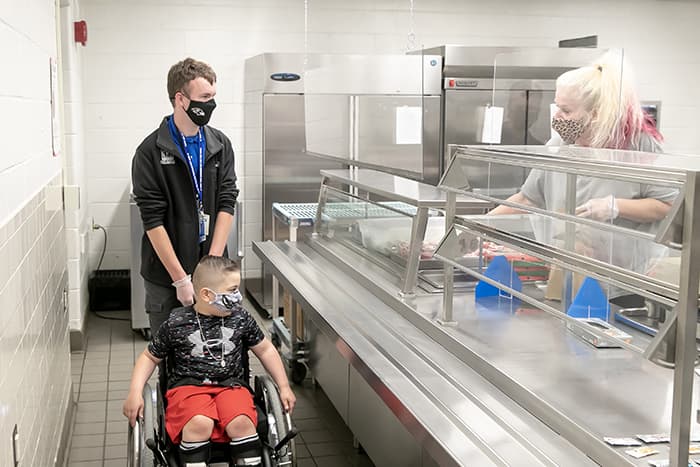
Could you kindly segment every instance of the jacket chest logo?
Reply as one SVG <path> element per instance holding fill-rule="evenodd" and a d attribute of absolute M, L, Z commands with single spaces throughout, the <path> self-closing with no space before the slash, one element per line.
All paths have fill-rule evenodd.
<path fill-rule="evenodd" d="M 174 165 L 175 163 L 175 158 L 174 156 L 163 151 L 161 151 L 160 156 L 161 154 L 161 158 L 160 161 L 161 165 Z"/>

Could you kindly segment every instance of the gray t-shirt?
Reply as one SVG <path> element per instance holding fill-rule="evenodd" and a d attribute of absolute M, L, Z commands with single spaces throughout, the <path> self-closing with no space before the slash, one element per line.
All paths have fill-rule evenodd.
<path fill-rule="evenodd" d="M 638 239 L 630 236 L 579 225 L 577 229 L 578 249 L 584 248 L 589 256 L 642 274 L 648 270 L 650 260 L 666 255 L 666 248 L 650 240 Z M 580 206 L 592 199 L 603 198 L 611 195 L 619 199 L 639 199 L 652 198 L 671 204 L 679 194 L 675 188 L 583 176 L 576 176 L 576 206 Z M 566 213 L 566 193 L 567 173 L 533 169 L 521 189 L 521 193 L 535 206 L 554 212 Z M 539 225 L 533 225 L 538 241 L 551 244 L 561 243 L 566 222 L 554 219 L 537 219 Z M 642 223 L 619 217 L 613 221 L 615 225 L 638 231 L 656 233 L 661 222 Z M 650 136 L 643 134 L 639 144 L 634 145 L 630 150 L 648 152 L 662 152 L 659 144 Z M 561 140 L 554 139 L 547 143 L 551 146 L 562 145 Z"/>

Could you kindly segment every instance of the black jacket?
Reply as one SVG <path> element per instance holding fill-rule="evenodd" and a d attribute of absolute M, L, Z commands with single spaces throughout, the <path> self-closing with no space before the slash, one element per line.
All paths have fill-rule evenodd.
<path fill-rule="evenodd" d="M 186 162 L 171 136 L 166 116 L 158 129 L 145 138 L 137 149 L 132 162 L 132 181 L 134 197 L 140 211 L 144 232 L 162 225 L 167 232 L 179 261 L 186 272 L 191 274 L 200 258 L 209 251 L 218 212 L 225 212 L 233 215 L 238 194 L 234 164 L 234 154 L 230 140 L 220 131 L 208 126 L 203 127 L 206 144 L 205 162 L 203 168 L 203 211 L 211 216 L 209 230 L 205 243 L 199 244 L 199 223 L 195 188 Z M 146 280 L 161 285 L 170 285 L 172 280 L 158 257 L 145 233 L 141 243 L 142 260 L 141 274 Z"/>

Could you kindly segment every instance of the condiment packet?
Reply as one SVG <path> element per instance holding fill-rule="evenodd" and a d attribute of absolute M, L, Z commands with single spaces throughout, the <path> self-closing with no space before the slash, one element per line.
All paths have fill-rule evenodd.
<path fill-rule="evenodd" d="M 649 460 L 649 464 L 653 467 L 670 467 L 670 460 L 666 459 L 662 459 L 660 460 Z M 696 467 L 698 464 L 691 461 L 688 462 L 688 467 Z"/>
<path fill-rule="evenodd" d="M 642 443 L 638 440 L 634 438 L 628 437 L 603 437 L 604 441 L 608 444 L 612 446 L 642 446 Z"/>
<path fill-rule="evenodd" d="M 652 455 L 659 453 L 659 451 L 651 447 L 647 446 L 643 446 L 637 448 L 625 451 L 625 453 L 637 459 Z"/>
<path fill-rule="evenodd" d="M 639 434 L 635 436 L 645 443 L 670 443 L 670 434 L 660 433 L 658 434 Z"/>

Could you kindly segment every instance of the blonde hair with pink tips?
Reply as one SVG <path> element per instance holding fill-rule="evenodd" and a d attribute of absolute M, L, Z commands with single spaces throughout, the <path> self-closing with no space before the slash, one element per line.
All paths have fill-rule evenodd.
<path fill-rule="evenodd" d="M 590 128 L 590 147 L 621 149 L 628 149 L 638 145 L 643 132 L 660 142 L 664 139 L 656 129 L 652 120 L 643 111 L 633 85 L 633 73 L 622 52 L 610 52 L 605 54 L 593 64 L 566 72 L 557 78 L 557 88 L 563 87 L 570 88 L 580 99 L 583 108 L 589 116 L 583 123 Z"/>

